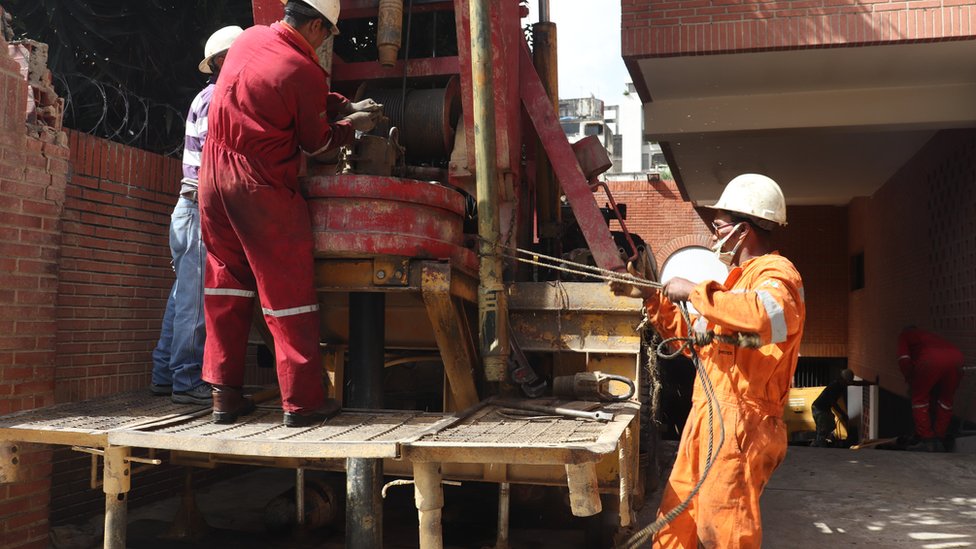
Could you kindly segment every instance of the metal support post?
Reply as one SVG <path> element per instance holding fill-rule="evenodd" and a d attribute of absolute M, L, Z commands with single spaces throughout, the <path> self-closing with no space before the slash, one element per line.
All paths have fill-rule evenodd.
<path fill-rule="evenodd" d="M 383 391 L 382 380 L 384 364 L 385 320 L 385 294 L 356 292 L 349 295 L 350 320 L 348 394 L 347 405 L 353 408 L 383 408 Z M 346 462 L 347 482 L 346 547 L 382 547 L 383 532 L 382 527 L 383 508 L 381 494 L 383 482 L 383 465 L 381 459 L 348 458 Z"/>
<path fill-rule="evenodd" d="M 499 180 L 497 170 L 496 132 L 491 33 L 491 23 L 488 0 L 470 0 L 471 53 L 473 100 L 474 136 L 480 262 L 479 267 L 479 338 L 487 381 L 504 381 L 507 377 L 507 358 L 509 350 L 507 308 L 503 282 L 503 267 L 498 248 L 500 235 L 499 220 Z"/>
<path fill-rule="evenodd" d="M 420 549 L 443 549 L 442 524 L 442 511 L 444 500 L 443 495 L 441 467 L 439 463 L 415 462 L 413 465 L 415 493 L 415 502 L 418 512 Z"/>
<path fill-rule="evenodd" d="M 130 465 L 128 459 L 131 449 L 127 447 L 109 447 L 104 449 L 103 482 L 103 491 L 105 495 L 105 516 L 104 549 L 124 549 L 126 545 L 127 503 L 127 494 L 131 487 Z"/>
<path fill-rule="evenodd" d="M 510 483 L 506 482 L 501 482 L 499 486 L 498 518 L 497 535 L 495 549 L 509 549 L 510 509 Z"/>
<path fill-rule="evenodd" d="M 303 530 L 305 526 L 305 518 L 306 514 L 305 507 L 305 469 L 300 467 L 296 469 L 296 490 L 295 494 L 296 510 L 296 524 L 299 531 Z"/>
<path fill-rule="evenodd" d="M 559 189 L 548 157 L 541 140 L 536 140 L 536 214 L 538 222 L 538 235 L 545 254 L 559 258 L 562 254 L 559 230 L 561 219 L 561 205 Z M 553 112 L 558 115 L 558 75 L 557 32 L 556 25 L 548 21 L 548 1 L 542 0 L 540 6 L 540 17 L 545 14 L 546 18 L 533 25 L 533 63 L 551 102 Z M 548 279 L 547 273 L 539 273 Z"/>

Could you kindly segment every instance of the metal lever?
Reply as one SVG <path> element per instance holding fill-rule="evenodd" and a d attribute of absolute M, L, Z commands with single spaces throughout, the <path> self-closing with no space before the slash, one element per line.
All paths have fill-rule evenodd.
<path fill-rule="evenodd" d="M 500 400 L 492 403 L 498 406 L 513 409 L 531 411 L 552 415 L 561 415 L 569 417 L 602 421 L 612 421 L 614 417 L 613 413 L 602 411 L 585 411 L 562 407 L 557 407 L 538 405 L 520 401 L 506 400 Z"/>

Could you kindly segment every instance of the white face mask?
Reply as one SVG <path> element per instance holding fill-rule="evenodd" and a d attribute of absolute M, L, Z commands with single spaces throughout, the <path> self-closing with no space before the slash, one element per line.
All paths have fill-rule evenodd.
<path fill-rule="evenodd" d="M 742 237 L 731 251 L 723 251 L 723 248 L 727 241 L 734 235 L 739 232 L 740 228 L 747 223 L 741 222 L 734 226 L 730 232 L 723 238 L 716 243 L 712 248 L 713 252 L 719 260 L 721 262 L 727 266 L 731 266 L 744 240 Z"/>

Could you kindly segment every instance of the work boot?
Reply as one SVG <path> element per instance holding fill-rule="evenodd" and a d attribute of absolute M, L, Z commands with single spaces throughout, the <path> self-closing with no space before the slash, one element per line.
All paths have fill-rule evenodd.
<path fill-rule="evenodd" d="M 174 391 L 172 394 L 172 402 L 179 404 L 192 404 L 208 406 L 212 404 L 212 394 L 213 390 L 209 384 L 203 383 L 188 391 Z"/>
<path fill-rule="evenodd" d="M 827 438 L 818 434 L 815 439 L 811 442 L 810 447 L 828 447 L 829 445 Z"/>
<path fill-rule="evenodd" d="M 223 424 L 227 424 L 234 423 L 239 416 L 247 415 L 255 409 L 254 402 L 247 396 L 243 394 L 242 388 L 214 385 L 212 390 L 213 410 L 212 416 L 214 423 Z"/>
<path fill-rule="evenodd" d="M 157 384 L 151 383 L 150 388 L 150 393 L 154 396 L 169 396 L 173 393 L 171 384 Z"/>
<path fill-rule="evenodd" d="M 285 411 L 283 415 L 283 424 L 288 427 L 304 427 L 316 424 L 322 423 L 337 414 L 341 411 L 341 406 L 336 399 L 327 398 L 323 404 L 316 410 L 309 412 L 291 412 Z"/>

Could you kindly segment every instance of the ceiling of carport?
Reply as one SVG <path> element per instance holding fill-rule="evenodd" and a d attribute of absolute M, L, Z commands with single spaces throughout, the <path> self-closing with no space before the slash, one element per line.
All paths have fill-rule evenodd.
<path fill-rule="evenodd" d="M 700 205 L 715 202 L 728 179 L 749 170 L 764 173 L 779 181 L 790 204 L 845 204 L 853 197 L 871 195 L 940 129 L 976 126 L 976 41 L 944 42 L 639 59 L 633 77 L 644 84 L 645 135 L 663 144 L 686 196 Z"/>

